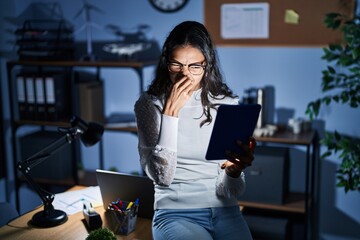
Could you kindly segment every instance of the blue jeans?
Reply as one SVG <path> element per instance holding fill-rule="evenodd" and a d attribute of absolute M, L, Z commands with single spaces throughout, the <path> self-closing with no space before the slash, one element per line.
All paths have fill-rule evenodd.
<path fill-rule="evenodd" d="M 192 239 L 201 240 L 211 240 L 215 239 L 222 240 L 251 240 L 252 237 L 247 224 L 244 219 L 238 205 L 232 207 L 207 208 L 201 209 L 162 209 L 156 210 L 153 219 L 152 229 L 153 239 L 156 240 L 194 240 Z"/>

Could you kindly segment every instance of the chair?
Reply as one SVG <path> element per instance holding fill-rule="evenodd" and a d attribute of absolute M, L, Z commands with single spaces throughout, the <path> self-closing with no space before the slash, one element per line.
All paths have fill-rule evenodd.
<path fill-rule="evenodd" d="M 6 202 L 1 202 L 0 205 L 0 227 L 7 224 L 9 221 L 19 216 L 18 212 L 17 211 L 10 203 Z"/>

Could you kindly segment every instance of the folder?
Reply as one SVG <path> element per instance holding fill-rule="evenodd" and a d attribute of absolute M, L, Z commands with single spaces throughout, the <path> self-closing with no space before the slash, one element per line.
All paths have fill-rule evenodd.
<path fill-rule="evenodd" d="M 27 119 L 27 105 L 26 101 L 25 82 L 25 78 L 22 74 L 18 74 L 16 78 L 17 95 L 18 111 L 18 116 L 19 120 L 22 120 Z"/>
<path fill-rule="evenodd" d="M 45 95 L 44 80 L 43 76 L 36 76 L 35 79 L 35 84 L 36 108 L 37 120 L 41 121 L 45 121 L 46 119 L 46 114 L 45 99 Z"/>
<path fill-rule="evenodd" d="M 50 121 L 69 121 L 72 110 L 70 102 L 71 98 L 70 79 L 65 78 L 69 75 L 62 73 L 49 73 L 45 78 L 45 96 L 47 120 Z"/>
<path fill-rule="evenodd" d="M 34 81 L 34 77 L 31 75 L 26 75 L 25 78 L 25 83 L 27 107 L 27 120 L 36 120 L 36 107 L 35 96 Z"/>
<path fill-rule="evenodd" d="M 55 100 L 55 89 L 54 78 L 50 75 L 45 77 L 45 96 L 46 116 L 48 121 L 55 121 L 56 119 Z"/>

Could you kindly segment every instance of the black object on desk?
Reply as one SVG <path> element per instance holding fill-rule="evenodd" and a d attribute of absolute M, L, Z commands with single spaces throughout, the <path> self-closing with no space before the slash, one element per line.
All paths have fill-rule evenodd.
<path fill-rule="evenodd" d="M 102 221 L 101 217 L 93 208 L 91 203 L 84 203 L 83 208 L 83 212 L 84 218 L 87 224 L 87 226 L 89 230 L 94 230 L 102 227 Z"/>

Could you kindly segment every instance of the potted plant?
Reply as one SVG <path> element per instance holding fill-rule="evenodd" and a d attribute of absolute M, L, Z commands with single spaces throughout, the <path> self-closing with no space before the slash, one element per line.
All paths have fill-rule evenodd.
<path fill-rule="evenodd" d="M 306 114 L 312 119 L 318 116 L 321 106 L 333 104 L 340 104 L 349 105 L 351 108 L 358 109 L 360 101 L 360 16 L 355 16 L 351 18 L 337 13 L 330 13 L 325 16 L 324 24 L 329 28 L 342 31 L 343 37 L 343 42 L 336 44 L 331 44 L 324 49 L 324 54 L 321 59 L 326 60 L 328 64 L 327 69 L 322 71 L 322 83 L 321 81 L 322 92 L 328 94 L 309 103 L 306 110 Z M 320 143 L 328 149 L 321 156 L 322 159 L 334 154 L 340 158 L 341 163 L 336 175 L 338 180 L 337 187 L 343 187 L 345 192 L 352 191 L 360 191 L 360 145 L 358 140 L 353 137 L 346 136 L 335 130 L 333 133 L 326 132 Z"/>
<path fill-rule="evenodd" d="M 115 240 L 117 239 L 115 235 L 112 231 L 107 228 L 100 228 L 90 232 L 90 233 L 86 238 L 86 240 Z"/>

